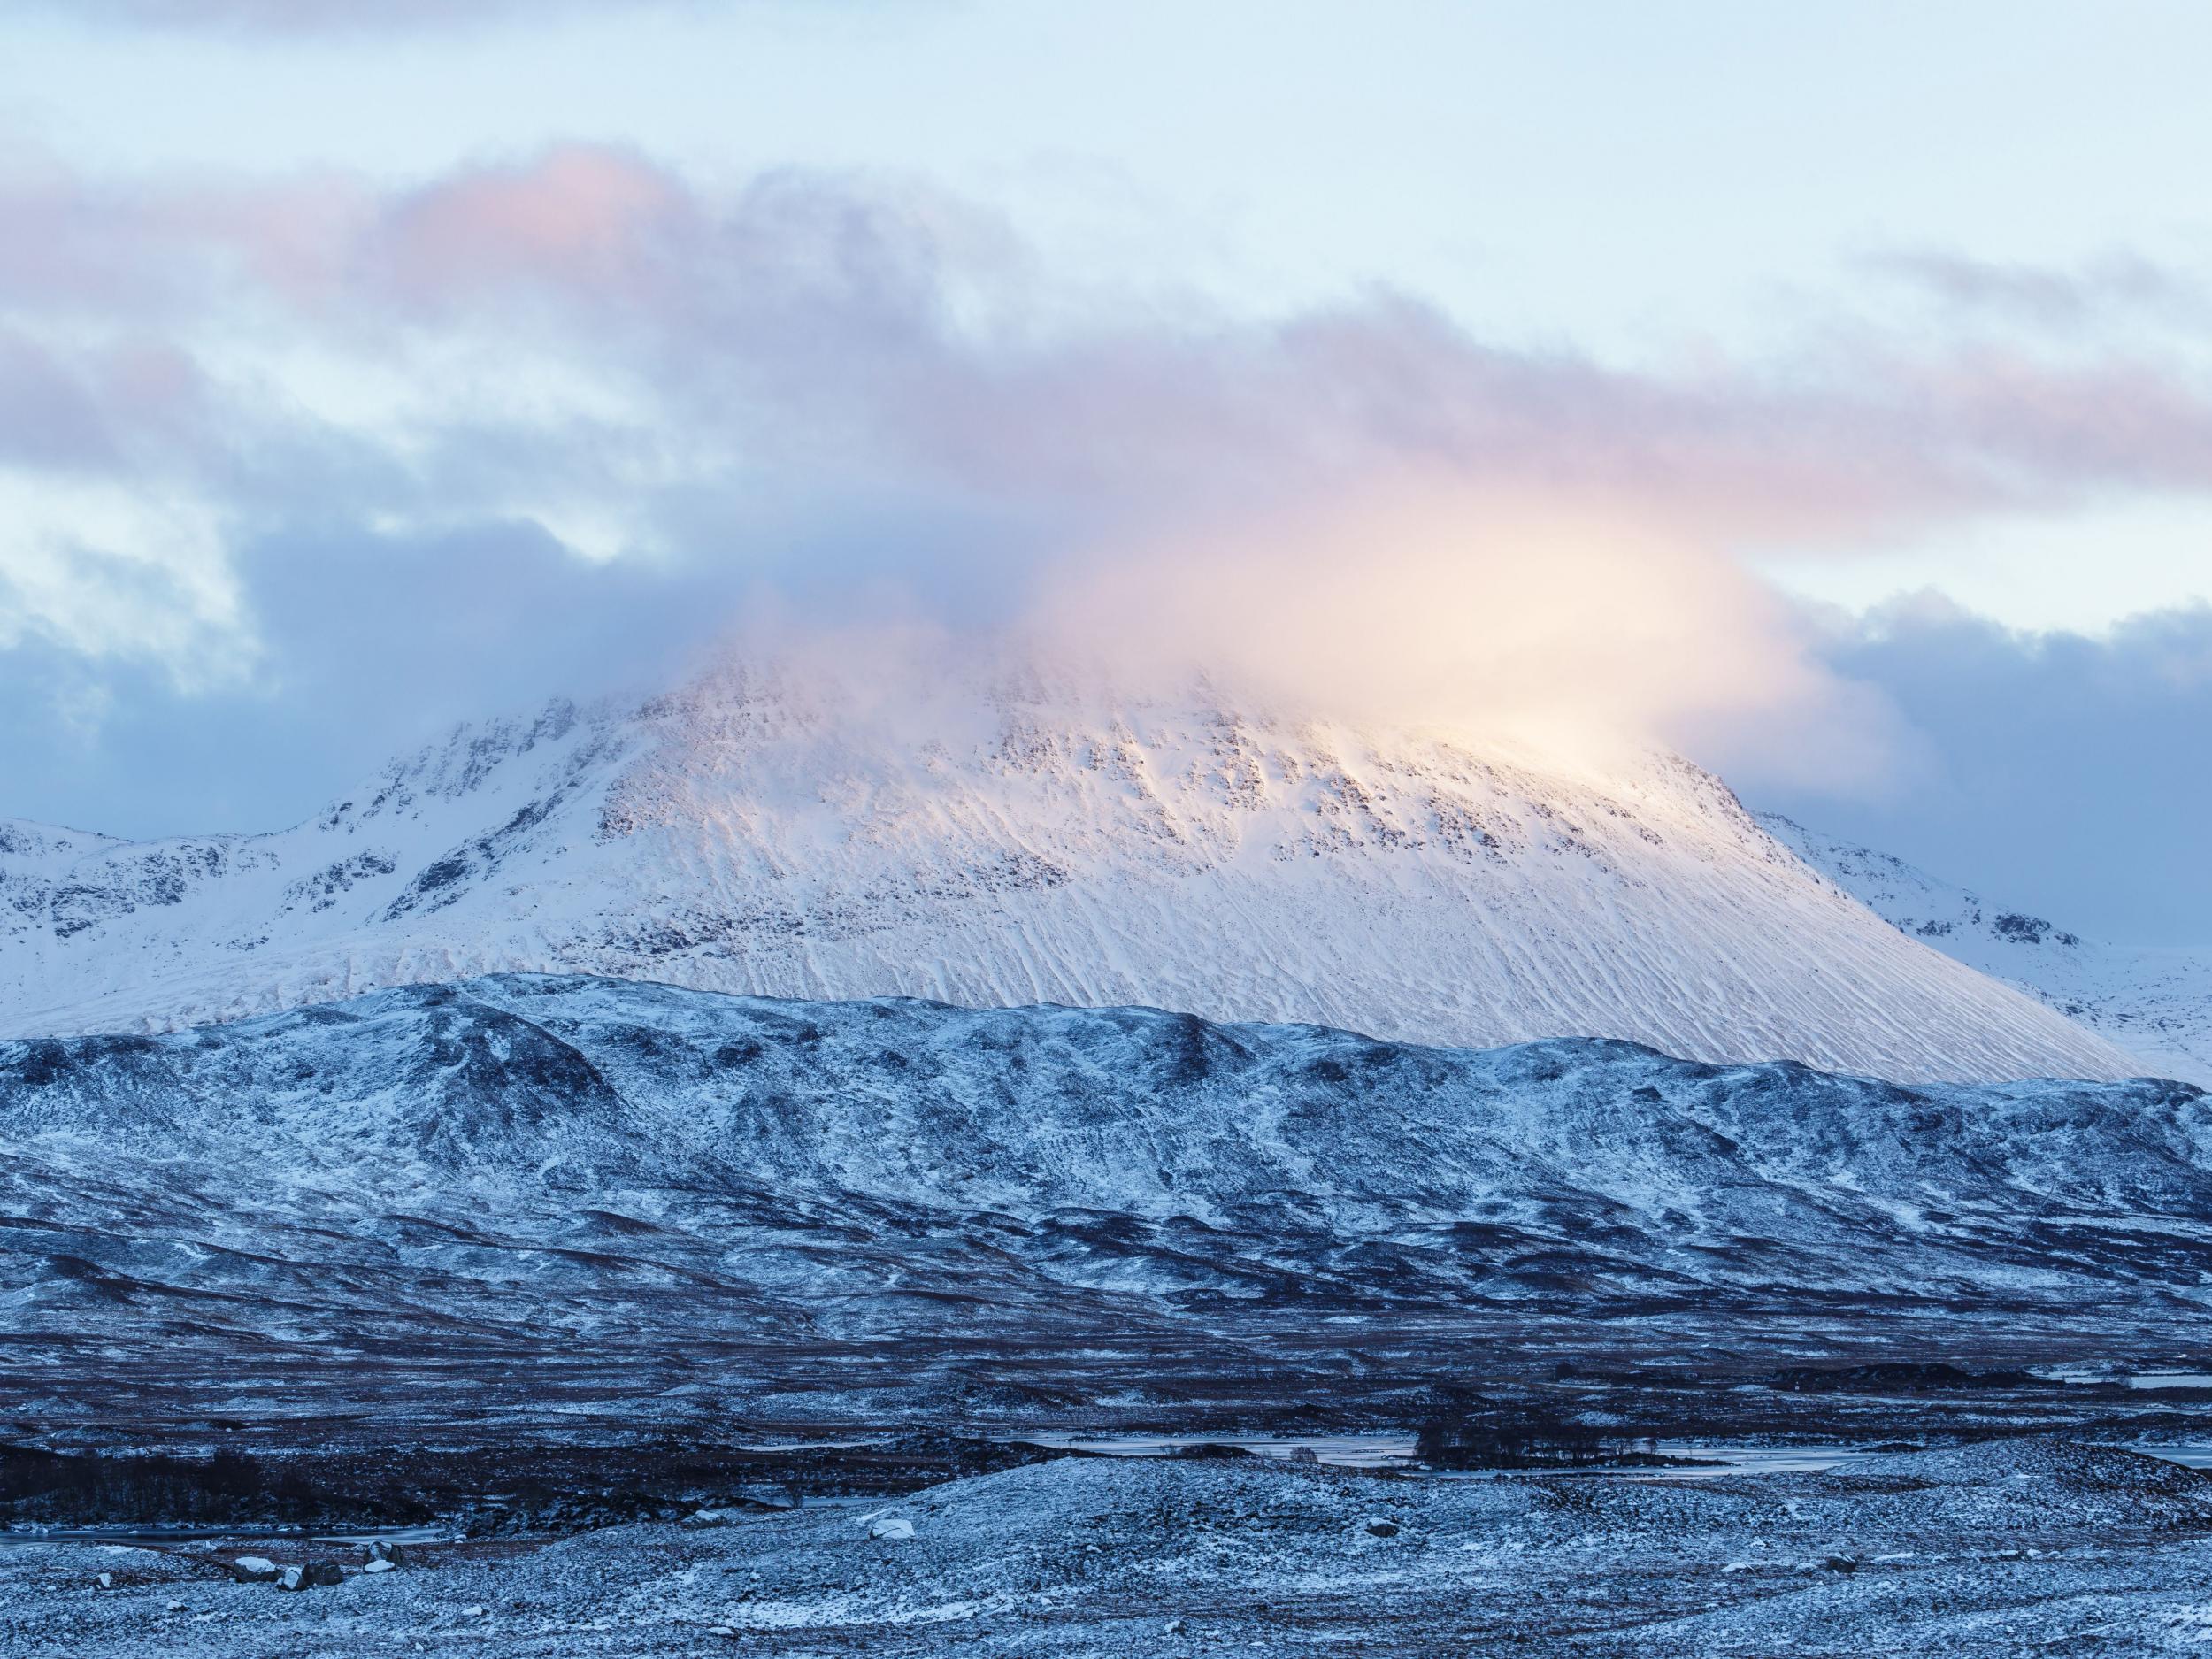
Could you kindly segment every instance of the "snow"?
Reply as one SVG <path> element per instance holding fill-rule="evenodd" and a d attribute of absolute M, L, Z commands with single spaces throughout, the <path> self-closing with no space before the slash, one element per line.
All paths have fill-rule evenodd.
<path fill-rule="evenodd" d="M 2092 941 L 1919 869 L 1891 855 L 1838 840 L 1778 815 L 1760 814 L 1758 823 L 1812 866 L 1901 931 L 1982 972 L 2021 989 L 2140 1058 L 2154 1073 L 2212 1087 L 2212 948 L 2131 947 Z"/>
<path fill-rule="evenodd" d="M 465 726 L 287 832 L 131 843 L 42 826 L 0 823 L 0 1033 L 157 1031 L 497 971 L 577 971 L 747 994 L 831 999 L 905 994 L 969 1006 L 1151 1005 L 1224 1020 L 1310 1021 L 1403 1040 L 1479 1047 L 1564 1035 L 1609 1036 L 1718 1064 L 1778 1059 L 1901 1080 L 2129 1077 L 2145 1064 L 2051 1009 L 1901 935 L 1807 866 L 1751 819 L 1720 781 L 1659 754 L 1596 764 L 1446 733 L 1332 724 L 1233 705 L 1205 691 L 1142 700 L 1005 671 L 952 679 L 895 718 L 838 687 L 777 670 L 727 666 L 663 697 Z"/>
<path fill-rule="evenodd" d="M 219 1417 L 374 1408 L 380 1433 L 485 1410 L 542 1423 L 590 1411 L 808 1420 L 920 1405 L 987 1417 L 1008 1380 L 1091 1401 L 1186 1376 L 1268 1375 L 1336 1394 L 1410 1386 L 1428 1351 L 1462 1340 L 1470 1308 L 1498 1329 L 1571 1334 L 1635 1311 L 1638 1341 L 1795 1342 L 1893 1321 L 1965 1340 L 2074 1344 L 2192 1342 L 2207 1312 L 2202 1217 L 2212 1207 L 2212 1101 L 2186 1085 L 2154 1082 L 1900 1087 L 1776 1064 L 1722 1069 L 1589 1039 L 1478 1051 L 1409 1047 L 1314 1026 L 1224 1025 L 1145 1009 L 970 1010 L 907 1000 L 781 1002 L 609 979 L 504 976 L 400 989 L 183 1034 L 0 1042 L 0 1398 L 25 1417 L 114 1409 L 104 1380 L 128 1372 L 140 1399 Z M 1356 1356 L 1394 1329 L 1404 1359 L 1378 1375 Z M 1321 1331 L 1294 1371 L 1268 1345 Z"/>
<path fill-rule="evenodd" d="M 1067 1460 L 929 1487 L 899 1506 L 918 1525 L 898 1546 L 871 1548 L 834 1509 L 761 1515 L 703 1532 L 665 1525 L 617 1526 L 541 1546 L 457 1547 L 374 1581 L 358 1572 L 298 1594 L 230 1581 L 212 1564 L 153 1549 L 116 1559 L 62 1542 L 19 1549 L 0 1617 L 0 1656 L 65 1652 L 85 1659 L 447 1652 L 502 1655 L 858 1652 L 1018 1659 L 1138 1653 L 1285 1655 L 1337 1651 L 1696 1659 L 1714 1654 L 1920 1655 L 1966 1659 L 2039 1652 L 2149 1653 L 2193 1643 L 2206 1624 L 2204 1573 L 2212 1552 L 2212 1479 L 2118 1449 L 2017 1439 L 1875 1460 L 1840 1472 L 1778 1472 L 1691 1483 L 1553 1477 L 1494 1481 L 1371 1475 L 1279 1463 Z"/>

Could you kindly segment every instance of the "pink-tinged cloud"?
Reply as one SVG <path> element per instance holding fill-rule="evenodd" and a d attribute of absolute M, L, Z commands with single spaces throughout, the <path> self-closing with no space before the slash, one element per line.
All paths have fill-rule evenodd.
<path fill-rule="evenodd" d="M 937 611 L 1075 617 L 1116 653 L 1173 643 L 1182 662 L 1236 662 L 1252 636 L 1346 700 L 1497 711 L 1518 698 L 1591 726 L 1647 724 L 1871 764 L 1880 731 L 1729 551 L 1873 540 L 1979 513 L 2131 488 L 2212 493 L 2212 392 L 2176 361 L 1920 334 L 1856 335 L 1847 350 L 1668 371 L 1494 344 L 1415 298 L 1382 292 L 1266 321 L 1058 284 L 995 217 L 902 180 L 776 173 L 719 189 L 618 148 L 574 145 L 390 189 L 357 179 L 90 181 L 50 166 L 0 173 L 0 315 L 22 365 L 0 422 L 22 465 L 107 469 L 120 488 L 189 493 L 214 522 L 263 536 L 487 538 L 730 570 L 726 597 L 765 567 L 840 611 L 864 580 Z"/>
<path fill-rule="evenodd" d="M 982 495 L 1125 510 L 1276 491 L 1286 476 L 1321 482 L 1409 463 L 1454 467 L 1472 480 L 1604 494 L 1715 534 L 1826 540 L 2103 488 L 2212 490 L 2212 392 L 2185 370 L 2134 355 L 2097 358 L 1915 335 L 1867 338 L 1847 358 L 1656 372 L 1485 342 L 1418 301 L 1386 293 L 1268 324 L 1133 301 L 1124 313 L 1066 304 L 1002 224 L 905 181 L 777 173 L 715 191 L 620 149 L 568 145 L 514 164 L 472 167 L 399 191 L 340 178 L 97 184 L 50 167 L 0 175 L 0 303 L 21 319 L 132 319 L 187 337 L 234 315 L 278 314 L 306 338 L 377 357 L 439 334 L 503 346 L 618 383 L 676 425 L 772 461 L 780 447 L 828 463 L 923 476 Z"/>
<path fill-rule="evenodd" d="M 2202 387 L 2171 369 L 2138 361 L 2054 367 L 2019 354 L 1982 350 L 1917 368 L 1906 380 L 1918 392 L 1930 436 L 2013 469 L 2024 490 L 2085 477 L 2116 486 L 2201 489 L 2212 477 L 2212 406 Z"/>
<path fill-rule="evenodd" d="M 631 155 L 600 148 L 565 146 L 523 165 L 486 168 L 449 178 L 391 202 L 360 241 L 360 275 L 388 285 L 391 299 L 413 311 L 434 312 L 480 302 L 501 305 L 541 292 L 590 307 L 641 307 L 671 297 L 664 290 L 670 270 L 697 260 L 702 227 L 695 197 L 666 173 Z"/>
<path fill-rule="evenodd" d="M 337 175 L 312 175 L 275 182 L 204 177 L 150 180 L 92 180 L 42 157 L 0 154 L 0 306 L 19 313 L 70 321 L 142 323 L 158 319 L 200 319 L 265 296 L 290 307 L 334 293 L 350 248 L 365 234 L 382 203 L 361 183 Z"/>

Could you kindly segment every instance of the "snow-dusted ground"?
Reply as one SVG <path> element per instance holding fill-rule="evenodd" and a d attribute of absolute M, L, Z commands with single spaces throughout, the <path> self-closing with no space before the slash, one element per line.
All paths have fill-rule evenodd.
<path fill-rule="evenodd" d="M 1052 1655 L 1365 1654 L 1697 1656 L 1727 1654 L 1941 1656 L 2198 1652 L 2212 1634 L 2212 1482 L 2200 1473 L 2128 1453 L 2037 1440 L 1863 1460 L 1846 1472 L 1771 1474 L 1679 1483 L 1585 1477 L 1504 1479 L 1384 1477 L 1275 1463 L 1070 1459 L 932 1488 L 900 1502 L 741 1517 L 718 1527 L 616 1527 L 541 1547 L 493 1545 L 419 1552 L 416 1565 L 296 1594 L 227 1579 L 220 1553 L 49 1546 L 0 1554 L 0 1655 L 128 1659 L 465 1653 L 511 1656 L 780 1654 Z"/>
<path fill-rule="evenodd" d="M 1777 815 L 1760 814 L 1759 823 L 1807 862 L 1904 933 L 1992 977 L 2019 987 L 2139 1057 L 2155 1073 L 2212 1087 L 2212 948 L 2129 947 L 2095 941 L 1926 872 L 1891 855 L 1838 840 Z"/>
<path fill-rule="evenodd" d="M 0 823 L 0 1032 L 23 1035 L 168 1028 L 493 971 L 577 971 L 781 996 L 924 995 L 968 1006 L 1149 1004 L 1227 1020 L 1309 1020 L 1412 1041 L 1485 1046 L 1563 1035 L 1612 1036 L 1712 1062 L 1779 1059 L 1897 1079 L 2134 1076 L 2145 1064 L 2060 1015 L 1890 928 L 1761 830 L 1717 780 L 1663 756 L 1590 766 L 1437 735 L 1294 720 L 1202 695 L 1141 702 L 1027 675 L 955 677 L 893 710 L 826 680 L 729 669 L 654 701 L 468 727 L 284 833 L 130 844 L 38 825 Z"/>
<path fill-rule="evenodd" d="M 750 1417 L 1081 1410 L 1102 1397 L 1394 1398 L 1463 1363 L 1471 1344 L 1593 1352 L 1813 1354 L 1862 1340 L 2093 1358 L 2198 1345 L 2212 1270 L 2212 1099 L 2175 1083 L 1895 1087 L 1779 1064 L 1720 1069 L 1588 1039 L 1486 1051 L 1419 1048 L 1310 1026 L 1226 1026 L 1144 1009 L 967 1010 L 909 1001 L 774 1002 L 616 980 L 511 976 L 396 990 L 196 1033 L 0 1043 L 0 1409 L 55 1425 L 375 1414 L 383 1424 Z"/>

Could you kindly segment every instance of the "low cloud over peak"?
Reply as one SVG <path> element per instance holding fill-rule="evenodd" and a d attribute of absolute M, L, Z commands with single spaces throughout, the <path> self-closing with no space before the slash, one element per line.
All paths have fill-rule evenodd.
<path fill-rule="evenodd" d="M 137 783 L 135 830 L 247 826 L 293 816 L 430 720 L 668 667 L 767 595 L 801 626 L 846 616 L 860 592 L 939 627 L 1083 626 L 1082 648 L 1238 662 L 1355 703 L 1625 733 L 1798 782 L 1863 783 L 1894 749 L 1894 722 L 1734 555 L 1918 534 L 1991 511 L 2129 491 L 2212 492 L 2212 393 L 2180 353 L 1855 324 L 1765 359 L 1660 366 L 1488 341 L 1418 297 L 1375 289 L 1284 315 L 1226 317 L 1180 296 L 1104 288 L 1045 268 L 1002 216 L 896 174 L 787 171 L 706 181 L 629 149 L 573 143 L 393 186 L 357 176 L 96 179 L 49 161 L 1 165 L 0 340 L 0 480 L 24 503 L 0 547 L 0 657 L 27 703 L 73 710 L 67 754 L 28 733 L 9 757 L 23 813 L 99 799 L 102 757 L 168 755 L 190 698 L 227 697 L 227 726 L 313 729 L 342 705 L 357 749 L 261 782 L 250 811 Z"/>

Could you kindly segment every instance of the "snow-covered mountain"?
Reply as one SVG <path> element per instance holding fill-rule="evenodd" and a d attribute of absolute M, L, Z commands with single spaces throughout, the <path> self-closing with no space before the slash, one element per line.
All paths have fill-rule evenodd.
<path fill-rule="evenodd" d="M 1899 933 L 1777 843 L 1714 778 L 1663 756 L 1595 768 L 1418 732 L 1366 729 L 1276 715 L 1206 694 L 1135 700 L 1029 672 L 956 672 L 895 702 L 827 676 L 730 666 L 658 699 L 465 728 L 288 832 L 133 843 L 23 823 L 0 825 L 0 1033 L 158 1030 L 483 972 L 575 971 L 780 996 L 926 995 L 967 1006 L 1152 1004 L 1218 1018 L 1308 1020 L 1408 1040 L 1480 1046 L 1573 1033 L 1623 1038 L 1705 1061 L 1777 1059 L 1901 1079 L 2131 1076 L 2144 1064 L 2050 1010 Z"/>
<path fill-rule="evenodd" d="M 1153 1397 L 1377 1398 L 1518 1355 L 1809 1356 L 1852 1346 L 1985 1353 L 2150 1350 L 2200 1337 L 2212 1280 L 2212 1099 L 2185 1085 L 2148 1081 L 1906 1088 L 1774 1064 L 1717 1069 L 1619 1043 L 1571 1039 L 1486 1052 L 1414 1048 L 1315 1027 L 1222 1025 L 1146 1009 L 963 1010 L 919 1002 L 776 1002 L 605 979 L 502 977 L 400 989 L 194 1033 L 0 1043 L 0 1399 L 53 1432 L 77 1422 L 306 1418 L 458 1423 L 470 1416 L 885 1413 L 964 1398 L 978 1409 L 1076 1409 L 1129 1388 Z"/>
<path fill-rule="evenodd" d="M 1985 973 L 2019 987 L 2137 1056 L 2156 1073 L 2212 1087 L 2212 949 L 2128 947 L 2086 940 L 2041 918 L 1985 899 L 1977 892 L 1931 874 L 1887 853 L 1846 842 L 1776 814 L 1757 814 L 1761 826 L 1899 930 Z"/>

